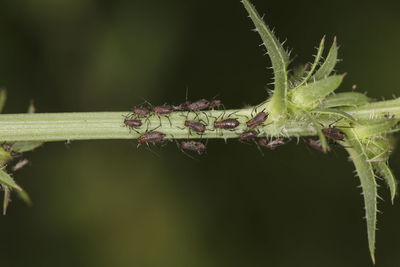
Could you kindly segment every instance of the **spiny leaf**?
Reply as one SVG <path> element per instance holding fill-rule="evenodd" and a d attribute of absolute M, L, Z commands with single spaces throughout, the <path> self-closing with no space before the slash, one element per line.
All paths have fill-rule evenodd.
<path fill-rule="evenodd" d="M 4 89 L 0 89 L 0 113 L 2 112 L 7 98 L 7 94 L 6 89 L 2 88 Z"/>
<path fill-rule="evenodd" d="M 306 112 L 304 112 L 306 115 L 310 120 L 313 124 L 316 130 L 319 137 L 320 143 L 323 151 L 325 154 L 328 150 L 328 144 L 325 136 L 322 131 L 322 127 L 321 126 L 310 113 Z"/>
<path fill-rule="evenodd" d="M 291 92 L 291 99 L 294 104 L 304 109 L 312 109 L 317 107 L 324 98 L 338 88 L 341 83 L 343 79 L 344 75 L 334 75 L 322 80 L 316 81 L 300 87 L 295 88 Z"/>
<path fill-rule="evenodd" d="M 249 0 L 244 0 L 242 1 L 259 34 L 263 41 L 263 43 L 267 50 L 271 61 L 274 73 L 274 93 L 270 102 L 270 118 L 275 121 L 286 115 L 287 105 L 288 76 L 287 67 L 289 64 L 289 57 L 284 49 L 271 30 L 270 30 Z"/>
<path fill-rule="evenodd" d="M 373 262 L 375 263 L 375 258 L 374 254 L 375 248 L 375 240 L 377 209 L 377 186 L 372 166 L 370 162 L 368 162 L 368 158 L 363 146 L 360 141 L 355 134 L 353 129 L 344 129 L 346 136 L 346 141 L 344 147 L 348 152 L 356 168 L 357 173 L 360 179 L 363 192 L 366 213 L 367 229 L 369 245 L 370 254 Z"/>
<path fill-rule="evenodd" d="M 367 153 L 369 159 L 367 160 L 370 162 L 383 162 L 388 161 L 391 150 L 391 145 L 388 139 L 386 138 L 380 137 L 382 138 L 376 138 L 364 140 L 362 140 L 365 146 Z"/>
<path fill-rule="evenodd" d="M 334 95 L 331 95 L 324 99 L 323 102 L 322 106 L 325 108 L 339 107 L 346 106 L 360 106 L 366 104 L 370 102 L 370 98 L 368 97 L 364 94 L 356 92 L 344 92 L 342 93 L 338 93 Z"/>
<path fill-rule="evenodd" d="M 396 189 L 397 185 L 396 180 L 393 174 L 388 165 L 384 162 L 373 162 L 372 164 L 374 169 L 382 176 L 387 184 L 390 190 L 391 194 L 391 199 L 393 205 L 394 203 L 394 199 L 396 195 Z"/>
<path fill-rule="evenodd" d="M 13 178 L 7 173 L 4 170 L 0 169 L 0 184 L 3 185 L 13 188 L 13 189 L 22 190 L 15 182 Z"/>
<path fill-rule="evenodd" d="M 320 80 L 325 78 L 329 76 L 333 70 L 337 62 L 338 50 L 338 48 L 336 42 L 336 37 L 335 37 L 327 57 L 323 64 L 316 72 L 312 77 L 311 79 Z"/>
<path fill-rule="evenodd" d="M 332 109 L 315 109 L 309 112 L 313 113 L 337 116 L 347 120 L 356 124 L 358 124 L 354 117 L 347 113 L 340 110 Z"/>
<path fill-rule="evenodd" d="M 399 120 L 400 119 L 385 119 L 383 120 L 372 120 L 364 121 L 360 124 L 354 127 L 355 132 L 360 139 L 376 136 L 386 133 L 396 125 L 398 124 Z"/>
<path fill-rule="evenodd" d="M 400 104 L 400 98 L 395 99 L 383 101 L 369 103 L 361 106 L 355 107 L 346 107 L 341 109 L 347 113 L 351 113 L 355 112 L 357 113 L 357 117 L 361 119 L 374 119 L 385 118 L 385 117 L 393 115 L 397 111 Z"/>
<path fill-rule="evenodd" d="M 304 79 L 298 86 L 298 87 L 304 85 L 311 77 L 319 63 L 320 60 L 324 49 L 325 37 L 326 36 L 324 36 L 321 41 L 313 64 L 310 70 L 307 75 Z"/>

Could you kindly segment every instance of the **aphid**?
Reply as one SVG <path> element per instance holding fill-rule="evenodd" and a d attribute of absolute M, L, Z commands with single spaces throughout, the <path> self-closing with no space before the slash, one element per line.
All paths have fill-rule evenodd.
<path fill-rule="evenodd" d="M 167 114 L 169 114 L 174 110 L 172 106 L 168 105 L 164 105 L 160 106 L 153 106 L 152 109 L 155 113 L 162 115 Z"/>
<path fill-rule="evenodd" d="M 219 121 L 215 121 L 214 123 L 214 127 L 216 128 L 228 130 L 233 129 L 239 126 L 240 123 L 239 122 L 237 119 L 224 119 L 226 120 Z"/>
<path fill-rule="evenodd" d="M 140 108 L 137 107 L 133 108 L 133 114 L 137 115 L 139 117 L 143 117 L 147 116 L 150 112 L 147 108 Z"/>
<path fill-rule="evenodd" d="M 194 141 L 183 141 L 182 143 L 181 141 L 180 148 L 183 150 L 187 150 L 196 152 L 200 155 L 206 151 L 206 147 L 203 143 Z"/>
<path fill-rule="evenodd" d="M 127 127 L 134 128 L 136 128 L 142 126 L 142 122 L 139 120 L 130 119 L 126 119 L 125 118 L 124 123 Z"/>
<path fill-rule="evenodd" d="M 258 132 L 254 130 L 250 130 L 250 131 L 245 132 L 240 135 L 239 138 L 240 141 L 244 141 L 254 139 L 256 136 L 257 138 Z"/>
<path fill-rule="evenodd" d="M 185 102 L 180 104 L 177 106 L 172 106 L 174 111 L 184 111 L 188 109 L 188 105 L 192 103 L 189 101 L 185 101 Z"/>
<path fill-rule="evenodd" d="M 278 139 L 270 140 L 266 147 L 272 150 L 273 150 L 279 146 L 282 145 L 286 144 L 285 143 L 285 142 L 283 138 L 276 138 Z"/>
<path fill-rule="evenodd" d="M 268 113 L 263 112 L 259 112 L 258 114 L 246 123 L 248 127 L 252 127 L 261 125 L 263 123 L 267 120 L 268 116 Z"/>
<path fill-rule="evenodd" d="M 138 142 L 139 144 L 144 143 L 151 143 L 149 142 L 155 143 L 159 143 L 163 141 L 165 136 L 166 135 L 160 132 L 155 131 L 151 131 L 147 133 L 142 135 L 138 138 Z"/>
<path fill-rule="evenodd" d="M 213 100 L 209 103 L 209 108 L 212 109 L 219 107 L 222 105 L 222 101 L 217 99 Z"/>
<path fill-rule="evenodd" d="M 331 139 L 340 141 L 344 140 L 345 136 L 345 133 L 341 130 L 337 128 L 324 128 L 323 130 L 322 128 L 322 133 L 327 137 Z"/>
<path fill-rule="evenodd" d="M 321 144 L 320 141 L 315 139 L 310 138 L 308 139 L 307 139 L 306 143 L 311 147 L 319 151 L 324 152 Z M 326 150 L 326 152 L 329 152 L 330 151 L 330 147 L 328 146 Z"/>
<path fill-rule="evenodd" d="M 206 126 L 203 124 L 199 122 L 189 121 L 185 121 L 184 125 L 194 131 L 198 133 L 204 133 L 206 129 Z"/>
<path fill-rule="evenodd" d="M 30 162 L 26 159 L 24 159 L 20 161 L 15 164 L 12 169 L 14 171 L 20 170 L 21 169 L 29 163 Z"/>
<path fill-rule="evenodd" d="M 210 102 L 209 101 L 205 99 L 202 99 L 195 102 L 189 103 L 187 106 L 187 110 L 191 111 L 195 111 L 202 110 L 209 108 L 210 104 Z"/>

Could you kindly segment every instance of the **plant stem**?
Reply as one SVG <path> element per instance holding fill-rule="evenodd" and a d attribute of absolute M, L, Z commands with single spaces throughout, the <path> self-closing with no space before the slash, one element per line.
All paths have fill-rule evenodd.
<path fill-rule="evenodd" d="M 202 112 L 174 112 L 167 116 L 152 115 L 147 118 L 142 119 L 142 127 L 132 130 L 124 126 L 123 121 L 128 112 L 99 112 L 77 113 L 47 113 L 25 114 L 0 114 L 0 141 L 41 141 L 45 142 L 52 141 L 79 140 L 110 139 L 135 139 L 150 130 L 155 130 L 166 134 L 166 139 L 207 139 L 211 138 L 220 139 L 237 138 L 239 134 L 247 130 L 246 122 L 255 115 L 255 107 L 236 110 L 209 110 Z M 390 100 L 372 103 L 361 107 L 347 108 L 342 108 L 356 119 L 375 119 L 389 113 L 400 118 L 400 100 Z M 284 135 L 288 137 L 312 136 L 317 134 L 313 126 L 303 120 L 288 119 L 283 127 Z M 221 120 L 228 118 L 235 118 L 239 120 L 240 124 L 234 131 L 214 129 L 213 124 L 215 120 Z M 203 135 L 191 132 L 184 125 L 185 120 L 193 120 L 200 121 L 207 125 L 207 129 Z M 318 118 L 320 123 L 328 124 L 333 120 L 328 117 L 322 116 Z M 274 134 L 266 127 L 260 130 L 267 135 Z"/>

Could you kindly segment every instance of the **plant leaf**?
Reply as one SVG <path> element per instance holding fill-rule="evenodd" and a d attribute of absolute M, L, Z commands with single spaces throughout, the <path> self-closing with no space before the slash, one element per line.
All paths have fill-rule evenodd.
<path fill-rule="evenodd" d="M 376 223 L 377 211 L 377 186 L 372 166 L 370 162 L 368 162 L 368 158 L 363 146 L 360 141 L 355 134 L 353 129 L 343 129 L 346 135 L 345 142 L 345 148 L 350 155 L 350 157 L 354 164 L 356 168 L 357 173 L 360 179 L 363 192 L 366 213 L 367 229 L 369 245 L 369 248 L 372 260 L 375 264 L 375 258 L 374 254 L 375 248 Z"/>
<path fill-rule="evenodd" d="M 2 88 L 1 90 L 0 88 L 0 113 L 2 112 L 7 98 L 7 94 L 6 89 Z"/>
<path fill-rule="evenodd" d="M 326 97 L 323 101 L 322 107 L 327 108 L 337 107 L 348 106 L 354 106 L 352 107 L 360 106 L 366 104 L 370 102 L 370 98 L 368 97 L 364 94 L 356 92 L 342 92 L 344 93 L 340 93 Z"/>
<path fill-rule="evenodd" d="M 242 2 L 254 24 L 268 52 L 269 57 L 270 57 L 274 73 L 274 93 L 270 102 L 270 118 L 275 121 L 286 115 L 287 105 L 288 76 L 287 67 L 289 64 L 289 56 L 284 49 L 271 30 L 270 30 L 249 0 L 243 0 Z"/>
<path fill-rule="evenodd" d="M 319 63 L 320 60 L 324 49 L 325 37 L 325 35 L 321 40 L 314 62 L 310 70 L 307 75 L 303 80 L 297 87 L 304 85 L 311 77 Z"/>
<path fill-rule="evenodd" d="M 390 142 L 385 138 L 379 139 L 373 138 L 375 139 L 368 139 L 364 142 L 369 159 L 367 160 L 370 162 L 384 162 L 388 160 L 391 150 L 390 152 L 391 147 Z"/>
<path fill-rule="evenodd" d="M 4 170 L 0 169 L 0 184 L 3 185 L 13 188 L 13 189 L 22 190 L 15 182 L 13 178 L 7 173 Z"/>
<path fill-rule="evenodd" d="M 12 150 L 16 152 L 21 153 L 34 150 L 35 149 L 39 147 L 43 144 L 43 142 L 31 141 L 19 141 L 21 142 L 17 142 L 12 145 Z"/>
<path fill-rule="evenodd" d="M 380 174 L 384 179 L 390 190 L 391 194 L 391 201 L 393 205 L 394 203 L 394 199 L 396 195 L 397 184 L 394 176 L 388 165 L 384 162 L 372 162 L 372 165 L 376 172 Z"/>
<path fill-rule="evenodd" d="M 8 186 L 2 185 L 3 187 L 4 192 L 3 205 L 3 215 L 6 215 L 8 205 L 10 201 L 10 188 L 9 190 Z"/>
<path fill-rule="evenodd" d="M 344 75 L 334 75 L 322 80 L 316 81 L 303 86 L 297 87 L 291 91 L 291 100 L 293 104 L 303 109 L 312 109 L 318 107 L 320 103 L 324 98 L 335 90 L 339 87 L 343 79 Z"/>
<path fill-rule="evenodd" d="M 323 79 L 329 76 L 334 69 L 335 66 L 337 62 L 338 50 L 338 48 L 336 42 L 336 37 L 335 37 L 327 57 L 323 64 L 316 72 L 312 77 L 312 79 L 319 80 Z"/>
<path fill-rule="evenodd" d="M 31 198 L 30 197 L 26 191 L 22 189 L 23 190 L 17 191 L 15 192 L 18 194 L 19 198 L 23 200 L 28 206 L 31 206 L 32 204 Z"/>
<path fill-rule="evenodd" d="M 399 119 L 385 119 L 383 120 L 374 120 L 364 121 L 360 124 L 354 127 L 355 132 L 360 139 L 365 139 L 365 138 L 377 136 L 388 132 L 389 131 L 395 126 L 399 123 Z"/>

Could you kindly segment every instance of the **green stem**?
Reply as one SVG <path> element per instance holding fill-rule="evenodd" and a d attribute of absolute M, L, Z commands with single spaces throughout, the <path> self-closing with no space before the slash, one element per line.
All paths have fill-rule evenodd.
<path fill-rule="evenodd" d="M 219 139 L 237 138 L 239 134 L 247 130 L 245 122 L 255 115 L 255 108 L 222 111 L 216 110 L 210 110 L 202 112 L 174 112 L 167 116 L 152 115 L 147 119 L 142 119 L 144 125 L 136 130 L 130 130 L 124 126 L 123 121 L 128 112 L 100 112 L 78 113 L 48 113 L 26 114 L 0 114 L 0 141 L 54 141 L 108 139 L 135 139 L 150 130 L 156 130 L 166 134 L 166 139 L 208 139 L 212 138 Z M 356 119 L 368 119 L 381 117 L 388 113 L 400 118 L 400 104 L 399 100 L 377 102 L 359 107 L 342 109 L 350 114 Z M 299 121 L 289 119 L 285 123 L 282 134 L 288 137 L 312 136 L 317 134 L 313 126 L 303 120 Z M 213 124 L 215 120 L 221 120 L 227 118 L 237 118 L 241 124 L 234 131 L 214 129 Z M 199 120 L 208 125 L 205 133 L 201 135 L 189 131 L 184 125 L 185 120 Z M 261 134 L 272 135 L 276 134 L 269 130 L 270 127 L 259 128 Z M 328 125 L 331 119 L 320 117 L 319 122 Z"/>

